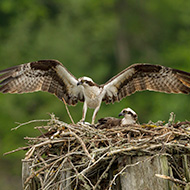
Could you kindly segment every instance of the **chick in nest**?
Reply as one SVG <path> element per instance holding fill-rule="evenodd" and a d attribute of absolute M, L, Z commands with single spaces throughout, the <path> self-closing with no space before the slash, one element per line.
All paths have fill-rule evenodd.
<path fill-rule="evenodd" d="M 116 126 L 122 126 L 132 124 L 136 124 L 138 117 L 136 113 L 130 108 L 126 108 L 122 110 L 119 114 L 119 116 L 125 116 L 121 119 L 112 117 L 107 117 L 99 119 L 97 124 L 97 128 L 110 128 Z"/>

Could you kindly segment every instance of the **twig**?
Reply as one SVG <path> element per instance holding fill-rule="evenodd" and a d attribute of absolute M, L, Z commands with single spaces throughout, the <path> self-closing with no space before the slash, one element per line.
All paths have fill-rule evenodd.
<path fill-rule="evenodd" d="M 93 189 L 94 189 L 94 185 L 92 183 L 85 175 L 81 173 L 81 174 L 84 178 L 84 180 L 85 178 Z"/>
<path fill-rule="evenodd" d="M 78 181 L 79 172 L 78 171 L 70 159 L 68 157 L 68 160 L 71 166 L 75 172 L 77 177 L 76 178 L 76 182 L 74 190 L 76 190 L 78 185 L 78 183 L 79 179 Z"/>
<path fill-rule="evenodd" d="M 42 129 L 48 130 L 52 127 L 48 126 L 35 126 L 34 129 L 39 129 L 37 128 Z"/>
<path fill-rule="evenodd" d="M 34 120 L 23 123 L 19 123 L 17 122 L 15 123 L 20 124 L 16 127 L 11 129 L 12 130 L 16 130 L 22 126 L 24 126 L 32 123 L 41 122 L 48 122 L 51 120 L 49 119 L 47 120 Z"/>
<path fill-rule="evenodd" d="M 187 185 L 188 183 L 184 181 L 178 179 L 168 176 L 159 174 L 155 174 L 155 176 L 163 179 L 171 181 L 175 183 L 178 183 L 183 185 Z"/>
<path fill-rule="evenodd" d="M 148 146 L 146 143 L 145 145 L 139 146 L 140 147 L 135 146 L 127 148 L 125 148 L 114 150 L 110 152 L 107 153 L 107 157 L 108 156 L 115 154 L 127 152 L 131 151 L 138 150 L 145 148 L 149 147 Z"/>
<path fill-rule="evenodd" d="M 162 147 L 163 145 L 162 143 L 159 143 L 159 144 L 153 144 L 153 145 L 151 145 L 147 148 L 147 150 L 153 150 Z M 165 144 L 164 145 L 165 145 Z"/>
<path fill-rule="evenodd" d="M 82 147 L 84 151 L 87 155 L 87 157 L 91 159 L 93 163 L 95 161 L 91 156 L 88 151 L 85 144 L 81 138 L 75 133 L 74 132 L 70 132 L 71 135 L 75 136 L 78 141 L 80 142 Z"/>
<path fill-rule="evenodd" d="M 26 155 L 25 159 L 29 159 L 32 155 L 36 148 L 40 147 L 45 145 L 58 143 L 66 141 L 64 139 L 50 140 L 50 139 L 44 142 L 38 143 L 40 144 L 33 145 L 29 151 L 24 155 Z M 71 134 L 68 132 L 69 133 L 64 133 L 67 135 Z"/>
<path fill-rule="evenodd" d="M 29 183 L 28 182 L 32 179 L 38 174 L 42 171 L 46 169 L 55 163 L 53 162 L 41 168 L 28 177 L 24 183 L 25 185 Z"/>
<path fill-rule="evenodd" d="M 58 170 L 53 176 L 51 176 L 50 175 L 48 176 L 49 183 L 46 184 L 46 186 L 43 188 L 43 190 L 49 189 L 49 186 L 51 185 L 52 182 L 54 181 L 55 178 L 56 178 L 60 171 L 60 168 L 62 168 L 63 165 L 66 163 L 67 159 L 66 157 L 62 162 Z M 50 169 L 49 174 L 52 169 Z M 52 180 L 50 181 L 50 179 Z M 50 177 L 52 177 L 50 178 Z M 52 178 L 52 179 L 51 178 Z"/>
<path fill-rule="evenodd" d="M 87 172 L 91 169 L 105 157 L 106 157 L 107 153 L 104 154 L 97 160 L 91 165 L 89 166 L 79 173 L 79 176 L 81 174 L 86 175 L 84 174 L 89 173 Z"/>
<path fill-rule="evenodd" d="M 84 153 L 77 151 L 79 152 L 70 152 L 63 156 L 62 154 L 62 156 L 58 156 L 47 160 L 45 161 L 46 163 L 54 161 L 54 163 L 57 159 L 62 158 L 69 157 L 70 156 L 79 155 L 84 156 Z M 37 164 L 30 166 L 30 168 L 34 168 L 42 164 L 43 163 L 37 163 Z"/>
<path fill-rule="evenodd" d="M 41 137 L 24 137 L 24 140 L 28 140 L 37 141 L 43 141 L 48 140 L 48 137 L 43 137 L 39 136 Z"/>
<path fill-rule="evenodd" d="M 116 156 L 114 156 L 110 162 L 106 169 L 102 174 L 98 180 L 96 184 L 93 189 L 93 190 L 97 190 L 96 189 L 104 177 L 105 175 L 108 171 L 112 165 L 116 158 Z"/>
<path fill-rule="evenodd" d="M 55 119 L 56 124 L 60 125 L 61 127 L 65 127 L 69 129 L 73 130 L 81 134 L 82 134 L 82 131 L 78 129 L 78 126 L 77 129 L 75 125 L 68 124 L 62 121 L 56 120 Z"/>
<path fill-rule="evenodd" d="M 159 140 L 157 139 L 161 140 L 167 136 L 171 137 L 169 136 L 171 136 L 173 132 L 171 131 L 162 135 L 160 135 L 154 138 L 157 140 Z"/>
<path fill-rule="evenodd" d="M 123 168 L 120 172 L 116 174 L 110 183 L 109 188 L 109 190 L 111 190 L 112 186 L 115 182 L 116 178 L 124 172 L 124 169 L 125 171 L 128 167 L 132 167 L 137 165 L 141 163 L 142 162 L 144 161 L 139 161 L 133 164 L 127 165 L 124 167 Z"/>
<path fill-rule="evenodd" d="M 10 154 L 21 150 L 25 150 L 31 148 L 32 146 L 31 144 L 30 146 L 22 147 L 16 149 L 5 153 L 3 154 L 4 156 Z"/>
<path fill-rule="evenodd" d="M 62 96 L 62 99 L 65 105 L 66 109 L 67 112 L 72 123 L 73 124 L 75 124 L 73 119 L 72 118 L 71 114 L 70 113 L 66 102 L 64 98 Z"/>

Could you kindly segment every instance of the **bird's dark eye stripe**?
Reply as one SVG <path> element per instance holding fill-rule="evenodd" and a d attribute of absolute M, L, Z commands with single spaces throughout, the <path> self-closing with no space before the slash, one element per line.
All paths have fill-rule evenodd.
<path fill-rule="evenodd" d="M 85 80 L 84 82 L 88 84 L 90 86 L 94 86 L 94 83 L 91 81 L 89 81 Z"/>
<path fill-rule="evenodd" d="M 131 113 L 133 112 L 127 111 L 127 114 L 129 114 L 134 117 L 136 117 L 136 114 Z"/>
<path fill-rule="evenodd" d="M 125 114 L 128 114 L 135 118 L 136 116 L 137 118 L 137 115 L 132 113 L 131 111 L 123 110 L 124 115 Z"/>

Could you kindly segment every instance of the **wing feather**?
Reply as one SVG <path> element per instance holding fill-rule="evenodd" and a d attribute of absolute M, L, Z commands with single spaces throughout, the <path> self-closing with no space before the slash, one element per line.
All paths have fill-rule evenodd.
<path fill-rule="evenodd" d="M 134 64 L 129 67 L 121 72 L 117 75 L 110 79 L 104 86 L 104 94 L 103 100 L 107 103 L 112 103 L 116 101 L 120 101 L 121 99 L 134 93 L 137 91 L 141 91 L 146 90 L 162 92 L 169 93 L 182 93 L 186 94 L 190 93 L 190 73 L 189 73 L 175 69 L 170 68 L 159 65 L 143 64 Z"/>
<path fill-rule="evenodd" d="M 66 102 L 70 105 L 75 105 L 79 101 L 84 101 L 84 98 L 81 87 L 77 85 L 77 80 L 59 61 L 55 60 L 39 60 L 41 61 L 32 62 L 16 66 L 0 71 L 0 92 L 5 93 L 28 93 L 38 91 L 44 91 L 52 93 L 60 99 L 64 98 Z"/>

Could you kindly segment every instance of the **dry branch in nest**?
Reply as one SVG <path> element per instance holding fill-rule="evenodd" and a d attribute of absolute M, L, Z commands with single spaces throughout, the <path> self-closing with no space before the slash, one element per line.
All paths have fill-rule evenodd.
<path fill-rule="evenodd" d="M 132 156 L 139 155 L 149 155 L 150 159 L 156 155 L 161 154 L 165 154 L 172 158 L 172 154 L 175 152 L 189 154 L 190 152 L 190 123 L 189 121 L 173 123 L 173 114 L 168 123 L 161 122 L 138 125 L 129 125 L 122 127 L 117 126 L 108 129 L 104 128 L 99 129 L 94 126 L 86 125 L 68 124 L 58 120 L 53 114 L 45 126 L 39 126 L 34 128 L 44 132 L 39 137 L 27 137 L 24 139 L 28 140 L 27 146 L 10 152 L 9 153 L 21 150 L 27 150 L 25 156 L 25 160 L 31 160 L 31 165 L 30 167 L 31 173 L 24 183 L 26 187 L 32 180 L 37 178 L 40 184 L 40 189 L 47 190 L 64 183 L 67 181 L 66 186 L 71 186 L 71 189 L 99 189 L 100 187 L 103 189 L 111 189 L 117 178 L 123 172 L 125 168 L 139 164 L 139 162 L 134 164 L 128 165 L 123 164 L 118 167 L 118 159 L 120 159 L 126 155 Z M 172 162 L 178 176 L 179 180 L 183 181 L 182 171 L 175 165 L 175 161 Z M 112 179 L 108 179 L 108 172 L 112 167 L 117 164 L 117 168 L 114 172 L 115 174 Z M 69 176 L 65 177 L 59 177 L 65 173 L 69 172 Z"/>

